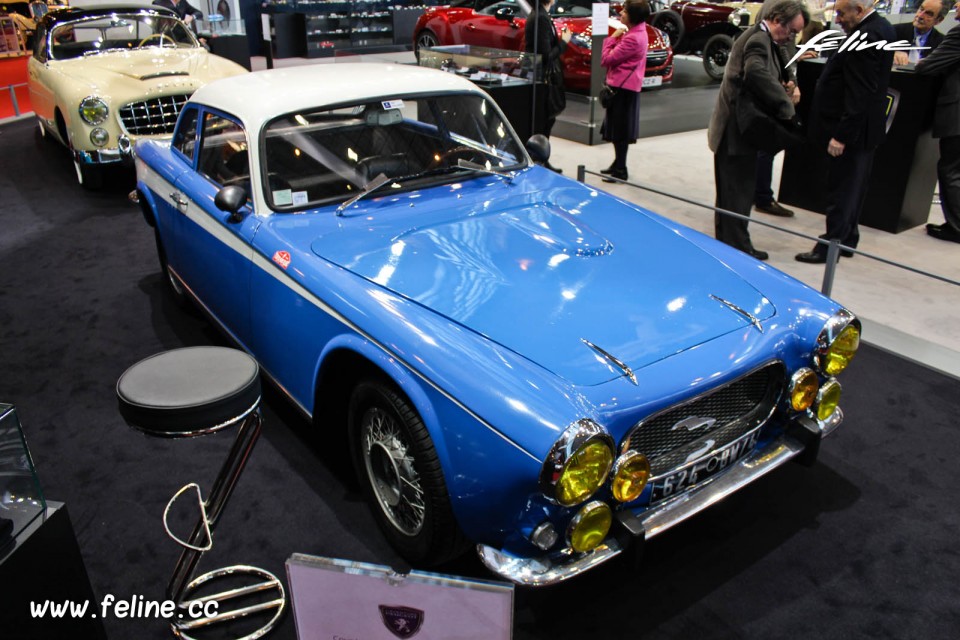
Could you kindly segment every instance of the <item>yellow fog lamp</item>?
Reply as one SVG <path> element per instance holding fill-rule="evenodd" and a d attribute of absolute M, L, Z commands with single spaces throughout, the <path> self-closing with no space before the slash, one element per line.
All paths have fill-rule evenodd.
<path fill-rule="evenodd" d="M 611 468 L 613 460 L 613 454 L 609 446 L 601 440 L 592 440 L 578 449 L 564 467 L 558 480 L 556 490 L 556 499 L 561 505 L 570 506 L 578 504 L 589 498 L 593 493 L 603 485 Z"/>
<path fill-rule="evenodd" d="M 586 552 L 594 549 L 603 542 L 609 531 L 612 521 L 612 513 L 608 505 L 599 501 L 592 501 L 582 507 L 570 523 L 568 530 L 568 541 L 571 548 L 577 552 Z"/>
<path fill-rule="evenodd" d="M 859 348 L 861 328 L 860 323 L 851 313 L 842 310 L 828 322 L 818 338 L 815 356 L 815 363 L 820 372 L 828 376 L 834 376 L 840 373 L 847 367 Z"/>
<path fill-rule="evenodd" d="M 821 388 L 817 396 L 815 407 L 816 417 L 821 421 L 828 419 L 835 411 L 839 404 L 841 393 L 841 386 L 836 380 L 832 379 L 826 382 Z"/>
<path fill-rule="evenodd" d="M 791 378 L 789 389 L 789 395 L 791 408 L 795 411 L 804 411 L 812 406 L 816 400 L 819 387 L 819 378 L 813 370 L 808 368 L 802 368 L 795 373 Z"/>
<path fill-rule="evenodd" d="M 613 440 L 601 427 L 591 420 L 583 419 L 568 427 L 554 444 L 544 461 L 540 478 L 540 487 L 546 497 L 563 506 L 575 506 L 588 500 L 607 480 L 613 461 Z"/>
<path fill-rule="evenodd" d="M 650 464 L 645 455 L 636 451 L 628 451 L 617 460 L 614 466 L 611 490 L 614 498 L 620 502 L 627 503 L 636 500 L 642 493 L 650 477 Z"/>

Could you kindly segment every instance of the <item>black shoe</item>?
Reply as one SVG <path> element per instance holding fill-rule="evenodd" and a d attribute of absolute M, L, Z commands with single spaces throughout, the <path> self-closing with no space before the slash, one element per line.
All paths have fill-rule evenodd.
<path fill-rule="evenodd" d="M 747 253 L 756 259 L 762 261 L 768 260 L 769 256 L 768 252 L 757 250 L 752 248 L 745 252 Z"/>
<path fill-rule="evenodd" d="M 926 228 L 928 235 L 938 239 L 960 243 L 960 232 L 956 231 L 946 223 L 938 226 L 928 224 Z"/>
<path fill-rule="evenodd" d="M 601 169 L 600 172 L 602 174 L 608 175 L 615 171 L 615 167 L 613 164 L 608 167 L 604 169 Z"/>
<path fill-rule="evenodd" d="M 841 257 L 850 258 L 854 257 L 854 251 L 842 250 L 841 251 L 840 253 Z"/>
<path fill-rule="evenodd" d="M 786 217 L 792 217 L 795 215 L 793 211 L 781 206 L 777 201 L 772 201 L 766 205 L 755 205 L 755 210 L 775 216 Z"/>
<path fill-rule="evenodd" d="M 806 263 L 817 264 L 825 264 L 827 256 L 825 251 L 815 249 L 805 253 L 800 253 L 795 256 L 795 260 Z"/>
<path fill-rule="evenodd" d="M 614 183 L 618 180 L 625 181 L 628 179 L 628 173 L 626 169 L 611 169 L 609 173 L 610 178 L 604 178 L 603 182 Z"/>
<path fill-rule="evenodd" d="M 548 162 L 547 162 L 542 165 L 546 168 L 559 174 L 563 173 L 562 169 L 559 168 L 552 165 Z"/>

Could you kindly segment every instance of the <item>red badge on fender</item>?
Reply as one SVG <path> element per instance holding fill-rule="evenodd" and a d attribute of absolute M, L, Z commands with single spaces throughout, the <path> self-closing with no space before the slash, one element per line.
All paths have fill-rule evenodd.
<path fill-rule="evenodd" d="M 277 251 L 273 256 L 273 261 L 283 268 L 283 269 L 287 269 L 291 261 L 291 257 L 288 251 Z"/>

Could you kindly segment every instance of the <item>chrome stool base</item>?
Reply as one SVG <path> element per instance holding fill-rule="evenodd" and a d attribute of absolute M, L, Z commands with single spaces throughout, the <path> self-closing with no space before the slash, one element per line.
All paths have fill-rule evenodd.
<path fill-rule="evenodd" d="M 237 565 L 209 572 L 198 577 L 189 583 L 185 589 L 184 600 L 178 604 L 179 614 L 178 621 L 171 625 L 175 635 L 184 640 L 203 640 L 187 633 L 217 627 L 249 617 L 273 613 L 272 617 L 254 631 L 237 638 L 237 640 L 254 640 L 263 636 L 273 629 L 283 615 L 286 602 L 283 585 L 272 573 L 252 566 Z M 220 592 L 193 598 L 192 594 L 209 582 L 229 577 L 234 578 L 243 576 L 257 580 L 246 586 L 236 587 Z M 224 604 L 258 594 L 266 594 L 266 599 L 257 603 L 230 609 L 225 608 Z M 210 603 L 217 603 L 215 615 L 189 618 L 190 611 L 208 611 Z"/>

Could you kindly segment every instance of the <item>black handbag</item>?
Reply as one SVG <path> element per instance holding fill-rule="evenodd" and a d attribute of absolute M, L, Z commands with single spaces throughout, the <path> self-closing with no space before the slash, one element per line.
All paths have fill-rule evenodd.
<path fill-rule="evenodd" d="M 617 88 L 612 87 L 605 83 L 604 84 L 600 91 L 599 96 L 600 103 L 603 108 L 608 109 L 612 104 L 617 92 Z"/>
<path fill-rule="evenodd" d="M 742 84 L 735 105 L 735 116 L 743 141 L 757 149 L 771 154 L 800 145 L 805 141 L 801 126 L 797 119 L 783 120 L 763 111 L 746 88 Z"/>

